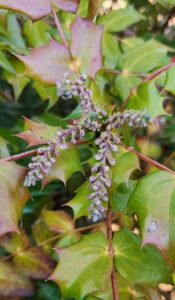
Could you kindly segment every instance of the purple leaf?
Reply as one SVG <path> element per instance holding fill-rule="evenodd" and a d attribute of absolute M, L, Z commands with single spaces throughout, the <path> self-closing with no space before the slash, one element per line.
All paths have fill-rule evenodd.
<path fill-rule="evenodd" d="M 54 4 L 61 9 L 67 11 L 72 12 L 76 12 L 80 1 L 78 0 L 53 0 L 53 4 Z"/>
<path fill-rule="evenodd" d="M 22 13 L 23 13 L 29 16 L 34 20 L 36 20 L 46 16 L 50 14 L 51 12 L 51 1 L 49 0 L 6 0 L 0 0 L 0 8 L 16 11 Z"/>
<path fill-rule="evenodd" d="M 80 69 L 81 72 L 85 73 L 91 77 L 94 78 L 96 73 L 101 67 L 102 63 L 101 44 L 103 30 L 103 26 L 98 26 L 93 23 L 89 20 L 85 20 L 80 18 L 81 17 L 77 17 L 75 21 L 71 26 L 71 51 L 72 55 L 75 60 L 77 65 Z"/>
<path fill-rule="evenodd" d="M 62 79 L 64 73 L 66 72 L 71 73 L 71 59 L 69 51 L 65 46 L 59 43 L 52 39 L 47 45 L 37 48 L 33 49 L 29 55 L 25 56 L 20 55 L 16 55 L 18 59 L 20 59 L 26 66 L 26 74 L 30 77 L 34 79 L 40 80 L 48 84 L 52 84 Z"/>

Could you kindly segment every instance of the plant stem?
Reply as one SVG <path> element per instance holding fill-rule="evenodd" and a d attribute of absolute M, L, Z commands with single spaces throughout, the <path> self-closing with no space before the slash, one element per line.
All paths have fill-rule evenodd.
<path fill-rule="evenodd" d="M 52 5 L 52 11 L 54 20 L 59 33 L 64 44 L 66 48 L 69 48 L 63 31 L 59 20 L 57 15 L 56 14 L 55 10 L 54 9 Z"/>
<path fill-rule="evenodd" d="M 119 300 L 118 297 L 118 292 L 116 278 L 115 264 L 114 263 L 115 257 L 115 253 L 112 242 L 113 237 L 112 234 L 112 221 L 111 212 L 110 201 L 109 203 L 106 218 L 107 231 L 107 235 L 109 244 L 108 252 L 110 257 L 111 257 L 112 261 L 112 265 L 111 280 L 113 296 L 113 300 Z"/>
<path fill-rule="evenodd" d="M 33 149 L 35 150 L 32 150 L 18 154 L 7 157 L 0 158 L 0 164 L 1 162 L 10 161 L 14 161 L 25 158 L 26 157 L 28 157 L 36 154 L 37 153 L 37 149 Z"/>
<path fill-rule="evenodd" d="M 163 165 L 159 163 L 154 160 L 152 160 L 152 159 L 137 151 L 132 147 L 127 147 L 126 149 L 131 152 L 135 153 L 139 158 L 151 165 L 152 165 L 161 170 L 166 171 L 173 174 L 174 175 L 175 175 L 175 171 L 174 171 Z"/>
<path fill-rule="evenodd" d="M 147 82 L 155 78 L 162 73 L 167 70 L 174 66 L 175 66 L 175 63 L 173 62 L 167 65 L 162 67 L 146 77 L 146 78 L 142 80 L 142 82 L 138 84 L 138 85 L 131 89 L 131 90 L 128 96 L 124 102 L 123 103 L 120 109 L 120 112 L 123 112 L 125 109 L 131 97 L 143 83 Z"/>

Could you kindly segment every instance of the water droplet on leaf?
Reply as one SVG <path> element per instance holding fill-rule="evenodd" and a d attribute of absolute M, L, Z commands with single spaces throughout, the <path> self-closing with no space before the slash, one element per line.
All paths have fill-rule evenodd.
<path fill-rule="evenodd" d="M 158 228 L 157 222 L 152 220 L 149 224 L 147 230 L 148 232 L 153 233 L 151 232 L 155 232 L 159 229 Z"/>

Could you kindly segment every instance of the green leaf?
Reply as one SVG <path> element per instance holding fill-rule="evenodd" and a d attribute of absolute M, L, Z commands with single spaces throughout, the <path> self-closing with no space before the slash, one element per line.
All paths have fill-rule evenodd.
<path fill-rule="evenodd" d="M 135 10 L 133 6 L 128 6 L 127 8 L 119 10 L 112 11 L 107 14 L 103 16 L 98 19 L 98 24 L 100 24 L 104 25 L 104 29 L 111 32 L 119 32 L 124 30 L 128 27 L 144 19 L 144 16 L 139 13 Z"/>
<path fill-rule="evenodd" d="M 175 4 L 174 0 L 157 0 L 157 2 L 161 4 L 161 5 L 167 7 L 165 8 L 170 8 L 171 6 Z"/>
<path fill-rule="evenodd" d="M 141 285 L 139 284 L 150 286 L 155 286 L 160 283 L 171 283 L 172 279 L 171 270 L 162 257 L 158 251 L 153 246 L 147 245 L 142 248 L 141 240 L 140 237 L 126 229 L 123 229 L 115 234 L 113 241 L 115 252 L 115 265 L 119 273 L 130 282 Z"/>
<path fill-rule="evenodd" d="M 76 191 L 76 194 L 72 200 L 67 203 L 68 207 L 69 205 L 73 210 L 74 214 L 74 218 L 76 219 L 81 217 L 82 216 L 87 216 L 89 215 L 88 210 L 89 205 L 90 207 L 90 202 L 88 199 L 88 195 L 90 194 L 89 183 L 87 180 L 86 182 L 81 185 Z"/>
<path fill-rule="evenodd" d="M 45 0 L 43 3 L 43 0 L 37 0 L 37 2 L 34 0 L 21 0 L 23 1 L 16 0 L 10 1 L 12 0 L 0 0 L 0 8 L 15 11 L 22 13 L 23 13 L 29 16 L 34 20 L 36 20 L 46 16 L 50 14 L 51 12 L 51 5 L 50 0 Z"/>
<path fill-rule="evenodd" d="M 20 49 L 26 49 L 26 46 L 23 38 L 21 33 L 21 29 L 19 23 L 18 23 L 16 15 L 11 13 L 7 15 L 7 29 L 6 36 L 10 42 Z"/>
<path fill-rule="evenodd" d="M 11 63 L 15 71 L 15 75 L 12 73 L 8 71 L 4 71 L 3 73 L 3 77 L 13 86 L 13 90 L 15 95 L 15 99 L 18 100 L 18 99 L 26 86 L 30 81 L 30 79 L 20 74 L 24 73 L 24 67 L 22 63 L 19 60 L 15 59 L 11 59 Z"/>
<path fill-rule="evenodd" d="M 0 138 L 0 156 L 1 158 L 6 157 L 10 155 L 8 147 L 8 141 L 7 141 L 1 137 Z"/>
<path fill-rule="evenodd" d="M 121 54 L 118 42 L 116 38 L 116 37 L 111 34 L 107 32 L 104 32 L 103 36 L 102 43 L 103 54 L 105 58 L 104 65 L 105 67 L 114 68 L 115 68 Z"/>
<path fill-rule="evenodd" d="M 73 232 L 75 228 L 74 227 L 73 221 L 72 219 L 66 212 L 62 211 L 50 211 L 45 209 L 42 213 L 42 218 L 44 222 L 49 228 L 52 231 L 60 233 L 71 232 Z"/>
<path fill-rule="evenodd" d="M 138 217 L 139 227 L 141 231 L 143 239 L 143 245 L 149 243 L 155 244 L 165 255 L 169 257 L 171 264 L 175 265 L 174 261 L 175 259 L 175 216 L 175 176 L 170 173 L 162 171 L 158 171 L 147 175 L 142 178 L 139 182 L 129 202 L 128 212 L 132 213 L 136 213 Z"/>
<path fill-rule="evenodd" d="M 175 81 L 174 83 L 175 75 L 175 67 L 170 68 L 166 73 L 166 76 L 164 88 L 165 90 L 173 94 L 174 96 L 175 94 Z"/>
<path fill-rule="evenodd" d="M 93 233 L 82 237 L 80 241 L 74 245 L 64 249 L 57 250 L 59 254 L 59 262 L 54 272 L 51 276 L 50 279 L 54 280 L 60 287 L 64 297 L 73 297 L 77 299 L 83 299 L 87 295 L 100 290 L 104 291 L 110 281 L 110 275 L 112 266 L 112 262 L 111 258 L 108 254 L 108 245 L 106 237 L 103 233 Z"/>
<path fill-rule="evenodd" d="M 23 249 L 27 248 L 29 245 L 29 239 L 28 237 L 23 230 L 19 230 L 21 231 L 18 233 L 11 233 L 4 235 L 0 238 L 0 245 L 6 250 L 10 253 L 15 253 L 22 250 Z"/>
<path fill-rule="evenodd" d="M 127 71 L 126 74 L 122 74 L 117 76 L 115 82 L 115 90 L 119 96 L 120 96 L 122 100 L 125 100 L 128 96 L 132 88 L 136 87 L 136 86 L 142 82 L 141 78 L 134 76 L 132 75 L 134 74 L 127 74 Z"/>
<path fill-rule="evenodd" d="M 66 182 L 72 174 L 79 171 L 81 172 L 82 171 L 82 167 L 80 161 L 80 155 L 78 151 L 75 146 L 70 146 L 69 149 L 61 150 L 59 155 L 56 160 L 56 161 L 52 166 L 48 174 L 44 180 L 43 183 L 43 185 L 50 182 L 54 180 L 60 180 L 64 182 L 66 185 Z"/>
<path fill-rule="evenodd" d="M 0 52 L 0 66 L 6 70 L 13 74 L 16 74 L 15 70 L 9 61 L 6 57 L 4 53 L 1 51 Z"/>
<path fill-rule="evenodd" d="M 50 140 L 54 138 L 57 130 L 59 128 L 42 123 L 37 123 L 27 118 L 24 118 L 25 122 L 25 126 L 27 129 L 27 130 L 23 132 L 16 135 L 18 137 L 23 139 L 27 141 L 28 145 L 28 147 L 35 146 L 33 145 L 45 144 Z"/>
<path fill-rule="evenodd" d="M 57 90 L 56 86 L 52 86 L 46 87 L 42 82 L 34 81 L 33 86 L 43 101 L 44 100 L 48 100 L 49 98 L 49 107 L 53 106 L 58 100 Z"/>
<path fill-rule="evenodd" d="M 127 75 L 127 71 L 128 73 L 137 72 L 147 72 L 154 69 L 155 67 L 159 66 L 159 64 L 162 58 L 164 58 L 169 50 L 169 48 L 153 39 L 150 40 L 146 42 L 144 42 L 139 46 L 123 54 L 119 62 L 119 68 L 125 72 Z"/>
<path fill-rule="evenodd" d="M 33 287 L 31 283 L 28 279 L 18 272 L 14 266 L 8 262 L 2 261 L 0 261 L 0 297 L 21 297 L 28 296 L 32 295 L 33 291 Z"/>
<path fill-rule="evenodd" d="M 29 194 L 28 189 L 23 186 L 23 182 L 25 174 L 25 168 L 18 165 L 13 162 L 2 162 L 0 170 L 0 191 L 1 189 L 0 198 L 0 218 L 1 222 L 0 231 L 0 235 L 10 232 L 18 232 L 18 222 L 20 219 L 22 214 L 22 210 L 26 202 L 29 198 Z"/>
<path fill-rule="evenodd" d="M 71 51 L 72 55 L 75 60 L 77 65 L 81 71 L 81 72 L 86 74 L 91 77 L 94 78 L 97 71 L 101 68 L 102 64 L 101 44 L 102 38 L 103 28 L 102 26 L 98 26 L 93 23 L 89 20 L 82 19 L 79 17 L 77 17 L 73 24 L 72 22 L 71 29 Z"/>
<path fill-rule="evenodd" d="M 63 78 L 63 74 L 66 72 L 71 73 L 71 59 L 69 51 L 65 46 L 59 43 L 52 39 L 49 44 L 33 49 L 30 54 L 25 56 L 21 55 L 17 55 L 15 56 L 24 63 L 26 67 L 26 75 L 32 78 L 37 80 L 42 81 L 47 84 L 54 84 Z"/>
<path fill-rule="evenodd" d="M 141 85 L 137 90 L 131 97 L 129 102 L 127 106 L 128 109 L 139 109 L 137 110 L 147 109 L 148 112 L 152 118 L 154 118 L 160 115 L 165 114 L 165 112 L 163 108 L 163 102 L 164 98 L 157 89 L 153 81 L 149 81 Z"/>
<path fill-rule="evenodd" d="M 124 212 L 127 206 L 129 200 L 136 186 L 136 182 L 131 180 L 129 180 L 127 184 L 123 183 L 119 185 L 116 189 L 112 191 L 112 199 L 111 197 L 112 206 L 116 211 L 120 211 Z"/>
<path fill-rule="evenodd" d="M 116 189 L 119 185 L 123 183 L 128 184 L 130 175 L 135 169 L 139 169 L 140 168 L 139 164 L 139 160 L 136 154 L 133 153 L 124 149 L 120 148 L 116 155 L 115 154 L 116 163 L 114 167 L 112 167 L 112 190 Z"/>
<path fill-rule="evenodd" d="M 42 20 L 40 20 L 34 23 L 29 19 L 24 24 L 23 31 L 24 35 L 26 38 L 29 45 L 29 46 L 34 47 L 39 47 L 49 43 L 50 38 L 50 34 L 47 32 L 50 28 L 50 27 L 47 23 Z"/>
<path fill-rule="evenodd" d="M 24 274 L 25 276 L 30 277 L 34 279 L 47 279 L 49 275 L 50 275 L 54 268 L 55 264 L 52 258 L 41 249 L 43 248 L 35 247 L 31 248 L 24 250 L 26 251 L 21 251 L 17 254 L 14 256 L 13 261 L 14 264 L 16 269 L 21 273 L 19 274 Z"/>
<path fill-rule="evenodd" d="M 135 290 L 134 289 L 129 283 L 129 282 L 122 277 L 119 273 L 117 273 L 116 278 L 118 293 L 118 298 L 121 300 L 130 300 L 132 295 L 132 297 L 134 297 Z M 111 284 L 109 284 L 108 289 L 107 289 L 103 292 L 99 292 L 92 294 L 98 298 L 94 298 L 91 296 L 88 297 L 84 300 L 93 300 L 98 299 L 109 300 L 113 299 L 113 296 Z M 136 299 L 134 298 L 132 298 L 132 299 Z"/>

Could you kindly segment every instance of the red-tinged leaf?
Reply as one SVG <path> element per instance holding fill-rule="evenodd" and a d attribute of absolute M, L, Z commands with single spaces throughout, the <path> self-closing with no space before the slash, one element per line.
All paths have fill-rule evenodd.
<path fill-rule="evenodd" d="M 69 232 L 73 232 L 74 230 L 74 226 L 72 218 L 65 212 L 63 211 L 54 211 L 44 210 L 42 214 L 42 217 L 44 222 L 49 228 L 51 230 L 55 232 L 62 233 Z"/>
<path fill-rule="evenodd" d="M 18 269 L 22 275 L 22 273 L 26 276 L 30 277 L 34 279 L 47 279 L 53 270 L 55 266 L 55 263 L 52 258 L 41 249 L 42 248 L 37 247 L 33 247 L 22 252 L 22 251 L 17 254 L 13 259 L 13 263 L 15 264 L 17 271 Z"/>
<path fill-rule="evenodd" d="M 16 135 L 18 137 L 23 139 L 27 141 L 29 147 L 36 145 L 43 144 L 47 143 L 49 139 L 50 140 L 53 139 L 55 136 L 57 129 L 56 127 L 53 127 L 43 123 L 38 123 L 31 120 L 27 118 L 23 118 L 25 119 L 25 126 L 27 129 L 27 130 L 23 132 Z"/>
<path fill-rule="evenodd" d="M 80 0 L 53 0 L 53 4 L 54 4 L 59 8 L 66 11 L 72 12 L 76 12 L 79 4 Z"/>
<path fill-rule="evenodd" d="M 0 241 L 0 245 L 7 251 L 10 253 L 16 253 L 16 252 L 26 248 L 29 246 L 29 239 L 28 237 L 22 229 L 21 228 L 19 233 L 9 233 L 1 237 Z"/>
<path fill-rule="evenodd" d="M 50 14 L 51 12 L 51 1 L 49 0 L 25 0 L 0 0 L 0 8 L 6 9 L 23 13 L 29 16 L 34 20 L 36 20 L 46 16 Z"/>
<path fill-rule="evenodd" d="M 0 300 L 4 297 L 13 297 L 13 299 L 16 297 L 23 297 L 32 295 L 33 291 L 33 287 L 30 281 L 24 276 L 19 273 L 18 272 L 10 263 L 4 261 L 0 261 Z"/>
<path fill-rule="evenodd" d="M 71 26 L 71 51 L 72 55 L 75 60 L 77 65 L 80 69 L 81 72 L 85 73 L 91 77 L 94 78 L 97 71 L 101 68 L 102 64 L 101 44 L 102 38 L 103 28 L 102 26 L 98 26 L 93 23 L 89 20 L 85 20 L 80 18 L 81 17 L 77 17 L 73 24 Z"/>
<path fill-rule="evenodd" d="M 47 45 L 33 49 L 29 55 L 24 56 L 20 55 L 16 55 L 18 59 L 20 59 L 26 66 L 26 75 L 32 78 L 37 80 L 42 81 L 47 84 L 53 84 L 58 81 L 62 79 L 64 73 L 66 72 L 71 73 L 71 59 L 69 51 L 65 46 L 59 43 L 52 39 Z"/>
<path fill-rule="evenodd" d="M 0 223 L 0 235 L 10 232 L 18 232 L 18 222 L 21 217 L 23 208 L 26 202 L 29 198 L 29 194 L 28 189 L 23 186 L 23 181 L 25 174 L 25 168 L 18 165 L 13 162 L 2 162 L 0 166 Z"/>

